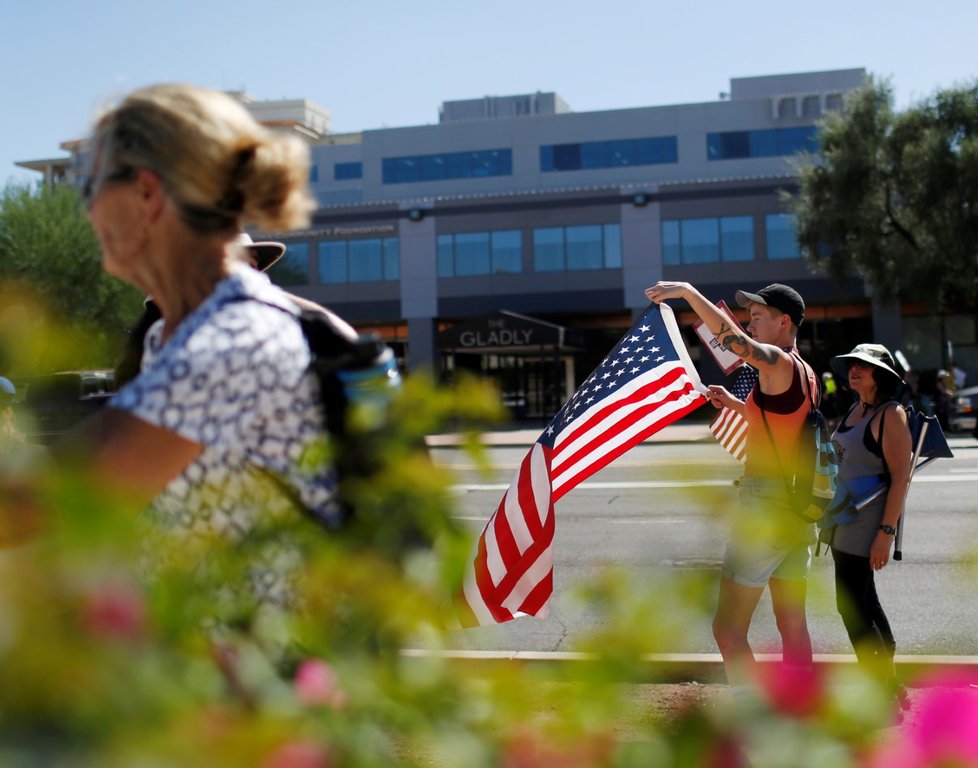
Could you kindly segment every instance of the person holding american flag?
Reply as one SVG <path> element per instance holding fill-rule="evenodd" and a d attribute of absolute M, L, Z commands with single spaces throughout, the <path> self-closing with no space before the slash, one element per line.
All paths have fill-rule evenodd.
<path fill-rule="evenodd" d="M 747 308 L 750 320 L 746 331 L 687 282 L 659 282 L 645 291 L 648 300 L 658 303 L 675 299 L 684 299 L 725 349 L 732 351 L 757 371 L 757 382 L 743 401 L 721 386 L 709 386 L 711 404 L 742 414 L 747 423 L 745 473 L 739 484 L 739 505 L 723 561 L 718 603 L 713 622 L 713 634 L 723 659 L 727 677 L 736 694 L 746 692 L 755 677 L 755 661 L 748 637 L 750 622 L 766 585 L 770 588 L 774 612 L 781 637 L 785 665 L 801 670 L 811 670 L 813 652 L 804 609 L 815 527 L 793 513 L 788 488 L 804 423 L 808 413 L 810 394 L 817 405 L 820 389 L 815 373 L 799 356 L 796 344 L 798 328 L 804 317 L 805 303 L 797 291 L 783 284 L 772 284 L 754 293 L 736 291 L 736 304 Z"/>

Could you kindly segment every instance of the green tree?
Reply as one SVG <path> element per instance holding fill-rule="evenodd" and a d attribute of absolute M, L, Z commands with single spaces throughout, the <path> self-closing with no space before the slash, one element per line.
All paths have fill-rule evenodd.
<path fill-rule="evenodd" d="M 800 191 L 791 203 L 798 218 L 797 238 L 808 260 L 841 283 L 855 271 L 864 276 L 882 299 L 924 300 L 938 312 L 973 305 L 978 287 L 978 86 L 944 90 L 901 112 L 894 110 L 892 89 L 887 82 L 873 80 L 847 100 L 845 110 L 828 115 L 819 128 L 820 153 L 799 167 Z"/>
<path fill-rule="evenodd" d="M 14 184 L 6 187 L 0 195 L 0 290 L 3 294 L 4 317 L 0 317 L 0 362 L 39 370 L 63 367 L 99 367 L 113 364 L 126 331 L 140 313 L 142 297 L 136 290 L 105 274 L 101 268 L 98 244 L 76 191 L 66 185 L 38 185 Z M 32 325 L 52 326 L 60 333 L 39 334 L 38 339 L 55 339 L 39 345 L 18 345 L 31 351 L 27 356 L 19 355 L 13 363 L 4 331 L 17 335 L 29 331 L 24 318 Z"/>

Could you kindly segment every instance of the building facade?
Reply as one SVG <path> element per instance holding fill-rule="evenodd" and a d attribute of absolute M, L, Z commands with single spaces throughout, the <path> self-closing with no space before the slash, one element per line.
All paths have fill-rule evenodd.
<path fill-rule="evenodd" d="M 237 94 L 260 121 L 304 138 L 311 150 L 310 187 L 320 205 L 308 230 L 263 234 L 284 241 L 289 249 L 271 276 L 291 291 L 331 307 L 360 328 L 377 332 L 397 349 L 406 369 L 474 370 L 497 379 L 509 402 L 525 416 L 546 416 L 584 378 L 647 303 L 642 291 L 659 279 L 692 281 L 711 299 L 731 302 L 736 288 L 756 289 L 776 280 L 796 286 L 809 306 L 800 341 L 801 349 L 824 371 L 830 356 L 850 347 L 854 339 L 879 341 L 900 348 L 904 330 L 900 311 L 876 305 L 857 278 L 842 288 L 812 273 L 800 255 L 784 196 L 797 189 L 794 165 L 802 152 L 817 151 L 815 122 L 830 110 L 842 109 L 845 94 L 864 85 L 866 71 L 852 69 L 732 79 L 729 91 L 713 102 L 576 113 L 554 92 L 445 102 L 435 124 L 330 134 L 328 111 L 302 100 L 268 103 Z M 690 330 L 695 317 L 676 308 L 705 381 L 723 379 Z M 574 343 L 536 343 L 532 321 L 565 329 Z M 78 167 L 78 147 L 62 145 L 72 151 L 71 167 Z"/>

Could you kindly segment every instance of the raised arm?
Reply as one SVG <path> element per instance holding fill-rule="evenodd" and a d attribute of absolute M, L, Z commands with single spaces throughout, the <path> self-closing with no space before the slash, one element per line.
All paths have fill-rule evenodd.
<path fill-rule="evenodd" d="M 780 366 L 783 370 L 786 362 L 790 365 L 790 357 L 775 345 L 758 342 L 749 335 L 739 324 L 731 323 L 730 318 L 714 304 L 708 300 L 690 283 L 661 281 L 644 291 L 649 301 L 660 302 L 671 299 L 683 299 L 687 301 L 695 313 L 700 317 L 722 346 L 747 361 L 764 375 L 766 369 L 770 370 Z"/>

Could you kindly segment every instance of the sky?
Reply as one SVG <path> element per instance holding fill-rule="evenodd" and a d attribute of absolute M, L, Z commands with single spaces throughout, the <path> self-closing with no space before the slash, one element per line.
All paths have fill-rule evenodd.
<path fill-rule="evenodd" d="M 899 109 L 941 90 L 978 79 L 978 3 L 973 0 L 817 0 L 807 3 L 766 0 L 674 0 L 496 0 L 478 3 L 465 0 L 234 0 L 86 0 L 0 0 L 0 184 L 38 179 L 39 174 L 15 167 L 15 161 L 64 156 L 59 143 L 86 135 L 96 112 L 134 88 L 155 82 L 181 81 L 222 90 L 245 90 L 259 99 L 305 98 L 330 110 L 334 132 L 437 123 L 439 104 L 448 100 L 556 90 L 575 112 L 713 101 L 738 77 L 860 67 L 891 82 Z"/>

